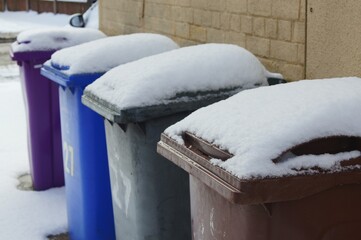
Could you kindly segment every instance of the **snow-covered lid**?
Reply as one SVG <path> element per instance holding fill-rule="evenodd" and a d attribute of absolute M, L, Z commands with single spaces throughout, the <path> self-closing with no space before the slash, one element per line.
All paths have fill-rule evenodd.
<path fill-rule="evenodd" d="M 167 128 L 164 133 L 179 143 L 184 144 L 182 133 L 188 132 L 234 155 L 225 161 L 212 159 L 211 162 L 242 179 L 283 176 L 301 174 L 312 174 L 312 167 L 336 171 L 340 168 L 340 160 L 346 160 L 361 156 L 359 151 L 344 152 L 336 154 L 328 154 L 296 156 L 287 151 L 294 147 L 312 140 L 334 136 L 348 136 L 361 137 L 361 78 L 352 77 L 346 78 L 315 80 L 307 80 L 244 91 L 226 100 L 214 104 L 196 111 L 183 120 Z M 271 161 L 283 156 L 278 163 Z"/>
<path fill-rule="evenodd" d="M 132 108 L 156 105 L 167 104 L 178 101 L 187 102 L 187 96 L 181 96 L 185 93 L 209 92 L 227 89 L 239 89 L 237 90 L 252 88 L 262 85 L 268 85 L 267 78 L 273 76 L 282 78 L 281 74 L 273 74 L 268 72 L 260 62 L 253 54 L 242 48 L 235 45 L 225 44 L 205 44 L 195 46 L 187 47 L 160 54 L 122 65 L 113 69 L 108 72 L 85 89 L 85 95 L 92 96 L 110 105 L 117 111 Z"/>
<path fill-rule="evenodd" d="M 174 41 L 167 37 L 159 34 L 143 33 L 138 33 L 136 34 L 124 35 L 105 38 L 64 49 L 58 51 L 53 54 L 50 61 L 45 64 L 61 70 L 64 73 L 70 75 L 86 73 L 103 73 L 119 65 L 133 61 L 148 56 L 172 50 L 179 47 Z"/>
<path fill-rule="evenodd" d="M 106 35 L 100 31 L 95 29 L 81 28 L 64 27 L 62 28 L 46 28 L 29 30 L 21 32 L 17 37 L 17 41 L 12 44 L 12 52 L 16 53 L 18 52 L 41 51 L 49 51 L 56 50 L 67 47 L 94 40 L 101 38 L 106 37 Z"/>

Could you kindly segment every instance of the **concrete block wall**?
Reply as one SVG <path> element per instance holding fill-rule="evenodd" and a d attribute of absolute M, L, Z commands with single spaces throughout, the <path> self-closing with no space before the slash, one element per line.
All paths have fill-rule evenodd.
<path fill-rule="evenodd" d="M 211 42 L 236 44 L 252 51 L 270 71 L 282 72 L 287 80 L 299 80 L 305 78 L 305 36 L 306 0 L 100 0 L 100 28 L 108 35 L 126 34 L 137 32 L 153 32 L 160 33 L 170 36 L 182 46 Z"/>
<path fill-rule="evenodd" d="M 347 76 L 356 76 L 361 77 L 361 27 L 361 20 L 360 16 L 361 10 L 361 0 L 349 0 L 345 1 L 333 0 L 308 0 L 307 26 L 307 41 L 306 74 L 307 78 L 323 78 Z"/>

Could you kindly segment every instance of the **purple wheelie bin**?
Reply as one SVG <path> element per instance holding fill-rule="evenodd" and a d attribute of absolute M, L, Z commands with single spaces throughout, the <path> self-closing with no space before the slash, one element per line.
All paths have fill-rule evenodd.
<path fill-rule="evenodd" d="M 45 190 L 54 187 L 59 187 L 64 185 L 64 178 L 62 156 L 62 151 L 59 108 L 58 85 L 49 81 L 40 74 L 40 69 L 45 61 L 49 59 L 56 50 L 89 41 L 105 37 L 99 30 L 87 29 L 59 28 L 55 29 L 32 30 L 23 32 L 18 35 L 17 41 L 12 44 L 10 51 L 11 58 L 16 61 L 20 69 L 20 76 L 24 99 L 27 118 L 29 161 L 30 159 L 30 171 L 33 183 L 34 190 Z"/>

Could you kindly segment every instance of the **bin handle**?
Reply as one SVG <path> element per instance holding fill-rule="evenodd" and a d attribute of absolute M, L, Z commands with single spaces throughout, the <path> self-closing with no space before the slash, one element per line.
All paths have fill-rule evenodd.
<path fill-rule="evenodd" d="M 68 40 L 68 38 L 63 36 L 54 36 L 53 38 L 54 42 L 67 42 Z M 31 40 L 26 40 L 22 41 L 18 41 L 16 42 L 20 45 L 21 44 L 30 44 L 31 42 Z"/>
<path fill-rule="evenodd" d="M 26 40 L 24 41 L 17 41 L 17 43 L 18 45 L 23 44 L 28 44 L 32 42 L 30 40 Z"/>
<path fill-rule="evenodd" d="M 183 133 L 183 139 L 185 143 L 186 146 L 199 154 L 204 156 L 207 160 L 214 158 L 219 159 L 223 161 L 225 161 L 234 156 L 225 150 L 223 150 L 214 145 L 209 143 L 202 139 L 187 131 Z"/>
<path fill-rule="evenodd" d="M 278 157 L 272 160 L 276 164 L 286 161 L 284 157 L 288 154 L 292 154 L 297 156 L 306 155 L 338 154 L 342 152 L 361 151 L 361 137 L 339 136 L 332 136 L 330 137 L 313 139 L 313 140 L 300 144 L 284 152 Z M 186 147 L 208 160 L 215 158 L 224 161 L 234 156 L 226 150 L 223 150 L 213 144 L 209 143 L 206 141 L 187 131 L 183 133 L 183 139 Z M 340 163 L 340 167 L 346 167 L 358 165 L 361 165 L 361 157 L 342 161 Z M 315 167 L 314 171 L 315 170 L 322 172 L 322 170 Z"/>
<path fill-rule="evenodd" d="M 284 152 L 278 157 L 272 160 L 276 164 L 280 163 L 288 160 L 284 160 L 284 157 L 288 154 L 292 154 L 297 156 L 306 155 L 314 155 L 331 154 L 335 154 L 343 152 L 349 152 L 357 150 L 357 151 L 361 151 L 361 137 L 339 136 L 330 136 L 332 137 L 319 138 L 303 143 L 291 148 Z M 341 161 L 341 166 L 346 166 L 350 166 L 349 161 L 343 161 L 343 165 Z M 355 162 L 351 165 L 360 164 Z"/>
<path fill-rule="evenodd" d="M 276 164 L 281 163 L 286 155 L 291 153 L 297 156 L 306 155 L 336 154 L 343 152 L 350 152 L 356 150 L 361 152 L 361 137 L 339 136 L 330 136 L 332 137 L 319 138 L 303 143 L 291 148 L 284 152 L 278 157 L 272 160 Z M 209 143 L 206 141 L 187 131 L 183 133 L 183 139 L 186 147 L 208 159 L 215 158 L 224 161 L 234 156 L 226 150 L 223 150 L 213 144 Z M 350 160 L 341 162 L 341 166 L 350 166 L 360 164 L 359 161 L 351 161 Z"/>

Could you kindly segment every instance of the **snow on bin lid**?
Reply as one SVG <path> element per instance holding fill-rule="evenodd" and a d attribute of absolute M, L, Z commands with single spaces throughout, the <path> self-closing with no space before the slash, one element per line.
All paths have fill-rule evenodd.
<path fill-rule="evenodd" d="M 267 78 L 272 76 L 282 78 L 280 74 L 269 73 L 255 56 L 251 53 L 244 49 L 235 45 L 225 44 L 205 44 L 182 48 L 168 52 L 145 58 L 114 68 L 101 77 L 85 89 L 85 95 L 92 96 L 112 106 L 113 110 L 121 111 L 126 109 L 156 105 L 167 104 L 178 101 L 187 101 L 186 97 L 182 98 L 179 94 L 192 92 L 195 93 L 202 91 L 215 91 L 222 89 L 242 88 L 244 89 L 251 88 L 262 85 L 268 85 Z"/>
<path fill-rule="evenodd" d="M 94 40 L 105 37 L 107 36 L 99 30 L 84 28 L 76 28 L 66 27 L 62 28 L 55 28 L 37 29 L 24 31 L 20 33 L 17 37 L 17 41 L 12 44 L 12 50 L 15 54 L 15 52 L 42 51 L 47 51 L 56 50 L 67 47 Z"/>
<path fill-rule="evenodd" d="M 134 34 L 110 37 L 86 43 L 61 50 L 53 54 L 51 58 L 51 65 L 56 68 L 60 69 L 64 69 L 63 72 L 70 75 L 85 73 L 103 73 L 119 65 L 139 59 L 148 56 L 175 49 L 179 47 L 174 41 L 167 37 L 159 34 L 143 33 L 137 33 L 139 34 Z M 46 65 L 50 64 L 48 61 Z"/>
<path fill-rule="evenodd" d="M 243 91 L 227 99 L 196 111 L 183 120 L 171 126 L 164 133 L 181 144 L 185 144 L 181 134 L 188 132 L 234 155 L 224 161 L 215 159 L 211 160 L 212 164 L 217 165 L 241 179 L 275 177 L 300 174 L 304 170 L 303 174 L 311 174 L 312 170 L 307 171 L 303 169 L 313 167 L 334 171 L 338 170 L 340 161 L 360 157 L 360 151 L 354 151 L 332 154 L 294 156 L 281 155 L 293 147 L 312 140 L 334 136 L 348 136 L 361 137 L 361 79 L 354 77 L 346 78 L 315 80 L 308 80 Z M 271 161 L 281 156 L 288 158 L 276 163 Z"/>

